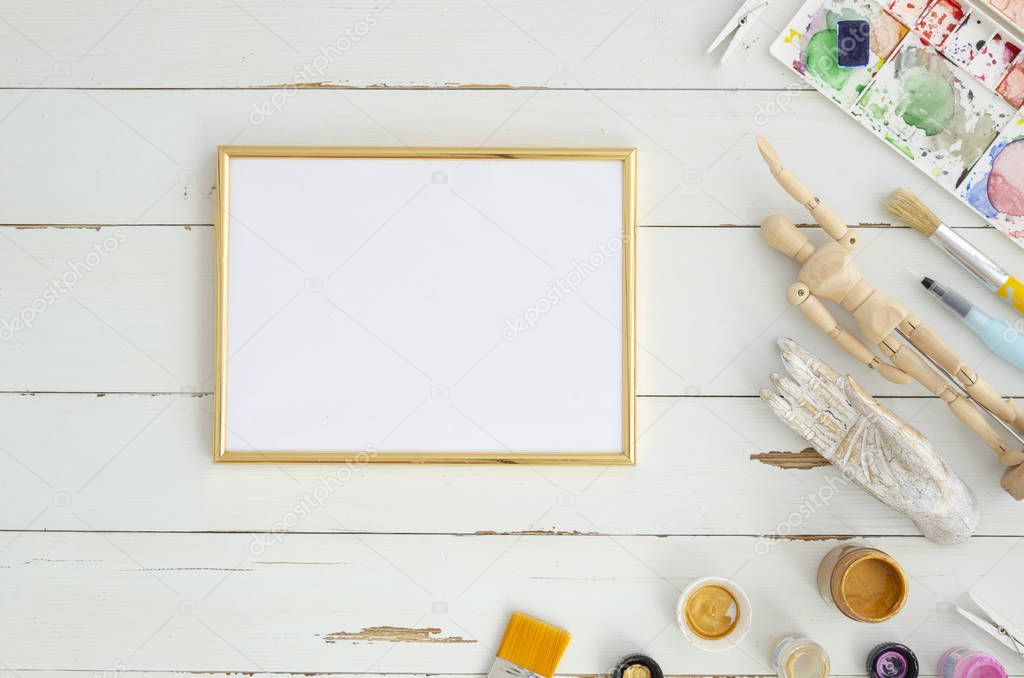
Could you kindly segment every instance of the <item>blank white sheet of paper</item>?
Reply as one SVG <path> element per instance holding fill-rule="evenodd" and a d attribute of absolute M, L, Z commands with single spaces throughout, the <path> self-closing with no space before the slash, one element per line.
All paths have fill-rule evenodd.
<path fill-rule="evenodd" d="M 450 453 L 622 453 L 624 420 L 623 263 L 623 161 L 599 160 L 240 157 L 230 158 L 230 231 L 226 333 L 226 449 L 232 451 L 348 451 Z"/>

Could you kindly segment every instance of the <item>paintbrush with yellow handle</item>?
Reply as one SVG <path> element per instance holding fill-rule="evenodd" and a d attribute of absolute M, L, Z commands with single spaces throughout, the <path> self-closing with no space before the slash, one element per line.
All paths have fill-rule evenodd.
<path fill-rule="evenodd" d="M 884 205 L 889 214 L 905 223 L 928 238 L 982 282 L 987 287 L 1012 306 L 1020 313 L 1024 315 L 1024 284 L 1009 274 L 991 259 L 981 252 L 947 225 L 918 198 L 904 189 L 897 189 L 890 194 Z"/>

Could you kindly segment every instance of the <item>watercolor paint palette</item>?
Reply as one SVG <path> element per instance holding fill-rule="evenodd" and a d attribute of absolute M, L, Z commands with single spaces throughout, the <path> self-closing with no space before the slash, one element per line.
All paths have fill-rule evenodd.
<path fill-rule="evenodd" d="M 1024 247 L 1024 116 L 1019 110 L 1024 100 L 1024 51 L 1021 44 L 991 18 L 956 0 L 808 0 L 771 47 L 772 54 L 884 141 Z"/>

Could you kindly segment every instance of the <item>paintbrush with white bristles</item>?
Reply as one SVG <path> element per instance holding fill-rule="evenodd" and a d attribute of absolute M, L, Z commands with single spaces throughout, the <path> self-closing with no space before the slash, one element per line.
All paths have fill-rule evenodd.
<path fill-rule="evenodd" d="M 884 205 L 889 214 L 905 223 L 928 238 L 1020 313 L 1024 315 L 1024 285 L 940 220 L 918 197 L 903 189 L 896 189 L 887 198 Z"/>

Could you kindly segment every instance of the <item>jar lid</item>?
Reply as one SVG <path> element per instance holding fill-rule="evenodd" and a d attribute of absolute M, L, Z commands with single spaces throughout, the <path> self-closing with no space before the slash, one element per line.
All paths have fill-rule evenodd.
<path fill-rule="evenodd" d="M 917 678 L 919 671 L 919 664 L 916 656 L 910 648 L 902 644 L 889 642 L 878 645 L 869 653 L 867 664 L 868 675 L 872 678 Z"/>

